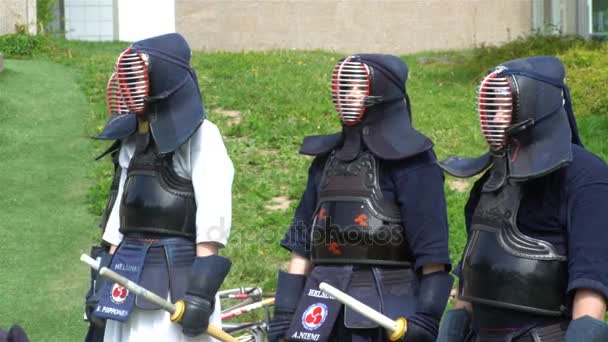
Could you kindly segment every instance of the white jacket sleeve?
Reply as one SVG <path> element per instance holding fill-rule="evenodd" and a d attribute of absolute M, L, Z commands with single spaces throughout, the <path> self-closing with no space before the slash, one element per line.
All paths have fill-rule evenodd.
<path fill-rule="evenodd" d="M 198 131 L 191 137 L 190 146 L 191 173 L 197 207 L 196 220 L 197 235 L 196 242 L 216 242 L 222 246 L 226 245 L 230 232 L 231 226 L 232 192 L 232 184 L 234 173 L 233 165 L 228 155 L 221 135 L 217 127 L 209 121 L 205 120 Z"/>

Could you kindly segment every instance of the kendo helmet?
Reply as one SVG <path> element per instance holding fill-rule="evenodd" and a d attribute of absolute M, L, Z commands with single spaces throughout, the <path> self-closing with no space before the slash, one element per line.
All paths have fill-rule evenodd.
<path fill-rule="evenodd" d="M 173 151 L 184 143 L 198 128 L 205 118 L 205 112 L 195 70 L 191 66 L 192 52 L 185 39 L 177 32 L 137 41 L 120 53 L 114 66 L 114 70 L 107 84 L 107 106 L 110 117 L 103 132 L 97 137 L 101 139 L 120 139 L 132 134 L 137 126 L 138 117 L 149 123 L 150 130 L 161 154 Z"/>
<path fill-rule="evenodd" d="M 551 139 L 557 138 L 569 143 L 573 137 L 575 129 L 568 126 L 575 126 L 573 115 L 567 110 L 565 97 L 567 88 L 564 83 L 565 72 L 562 64 L 556 58 L 544 57 L 537 57 L 506 62 L 491 71 L 482 81 L 478 89 L 477 102 L 477 109 L 480 128 L 492 151 L 501 151 L 510 146 L 516 149 L 533 144 L 538 145 L 540 140 L 545 140 L 559 131 L 565 133 Z"/>
<path fill-rule="evenodd" d="M 565 69 L 560 60 L 552 56 L 540 56 L 517 59 L 503 63 L 493 69 L 483 78 L 478 89 L 477 102 L 477 110 L 481 131 L 489 146 L 489 151 L 478 158 L 467 158 L 452 156 L 441 162 L 440 166 L 447 172 L 458 177 L 469 177 L 479 173 L 491 166 L 490 178 L 484 185 L 484 191 L 493 191 L 506 184 L 507 179 L 515 182 L 528 180 L 545 175 L 570 163 L 573 155 L 572 144 L 582 145 L 573 111 L 568 87 L 565 83 Z"/>

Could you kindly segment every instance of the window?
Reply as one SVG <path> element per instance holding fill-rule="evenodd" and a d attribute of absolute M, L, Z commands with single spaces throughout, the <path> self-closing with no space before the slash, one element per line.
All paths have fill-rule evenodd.
<path fill-rule="evenodd" d="M 590 17 L 590 33 L 593 35 L 604 35 L 608 34 L 608 0 L 591 0 Z"/>

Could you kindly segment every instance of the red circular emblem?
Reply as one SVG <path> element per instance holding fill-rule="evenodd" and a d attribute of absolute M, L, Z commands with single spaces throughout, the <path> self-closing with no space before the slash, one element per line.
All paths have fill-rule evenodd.
<path fill-rule="evenodd" d="M 322 325 L 326 318 L 328 313 L 327 306 L 322 303 L 317 303 L 309 306 L 304 312 L 302 319 L 302 323 L 304 328 L 308 330 L 316 330 Z"/>
<path fill-rule="evenodd" d="M 112 288 L 111 295 L 111 299 L 114 303 L 118 304 L 122 304 L 126 299 L 129 293 L 127 289 L 119 284 L 115 283 Z"/>

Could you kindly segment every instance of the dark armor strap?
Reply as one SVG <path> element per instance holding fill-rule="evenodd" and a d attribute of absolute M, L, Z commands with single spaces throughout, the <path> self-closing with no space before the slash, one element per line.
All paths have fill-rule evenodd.
<path fill-rule="evenodd" d="M 568 275 L 566 256 L 559 255 L 552 244 L 545 241 L 527 236 L 520 232 L 516 225 L 517 215 L 521 200 L 521 188 L 517 185 L 508 184 L 497 192 L 483 192 L 472 219 L 470 235 L 463 259 L 463 283 L 460 298 L 475 303 L 547 316 L 557 316 L 566 315 L 566 290 Z"/>
<path fill-rule="evenodd" d="M 334 153 L 328 158 L 321 178 L 319 195 L 313 223 L 311 260 L 316 264 L 354 264 L 408 266 L 413 259 L 405 237 L 397 204 L 385 201 L 379 184 L 379 163 L 371 153 L 364 152 L 352 161 L 343 161 Z"/>
<path fill-rule="evenodd" d="M 196 236 L 196 205 L 193 186 L 191 181 L 181 177 L 175 173 L 172 163 L 172 153 L 160 155 L 149 131 L 136 134 L 136 149 L 129 165 L 120 210 L 120 232 L 125 235 L 134 234 L 147 234 L 167 236 L 182 236 L 194 240 Z"/>

